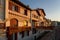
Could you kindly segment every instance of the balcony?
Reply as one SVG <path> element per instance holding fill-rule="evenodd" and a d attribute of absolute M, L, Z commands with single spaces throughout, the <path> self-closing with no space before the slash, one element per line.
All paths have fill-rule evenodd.
<path fill-rule="evenodd" d="M 32 14 L 32 20 L 34 20 L 38 21 L 39 19 L 39 17 L 35 15 Z"/>
<path fill-rule="evenodd" d="M 54 29 L 53 26 L 46 26 L 48 27 L 44 26 L 40 26 L 40 29 L 47 30 L 53 30 Z"/>
<path fill-rule="evenodd" d="M 39 17 L 35 15 L 32 14 L 32 17 L 38 19 Z"/>
<path fill-rule="evenodd" d="M 22 31 L 26 31 L 29 30 L 27 31 L 31 30 L 31 27 L 7 27 L 7 31 L 9 35 L 13 33 L 22 32 Z"/>

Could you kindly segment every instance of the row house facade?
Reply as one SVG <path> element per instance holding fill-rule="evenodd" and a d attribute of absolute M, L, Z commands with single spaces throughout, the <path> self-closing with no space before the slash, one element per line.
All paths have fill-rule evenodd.
<path fill-rule="evenodd" d="M 43 8 L 42 10 L 41 8 L 39 9 L 40 8 L 36 9 L 39 11 L 40 15 L 39 19 L 40 23 L 40 25 L 38 26 L 42 27 L 40 26 L 45 26 L 45 22 L 46 18 L 45 17 L 46 15 Z"/>
<path fill-rule="evenodd" d="M 38 9 L 40 8 L 36 9 L 32 9 L 28 7 L 30 6 L 27 6 L 22 3 L 18 0 L 0 0 L 0 17 L 1 21 L 4 21 L 0 23 L 0 24 L 4 23 L 3 24 L 0 28 L 3 26 L 5 30 L 6 28 L 7 37 L 8 39 L 6 40 L 18 40 L 16 39 L 21 40 L 23 40 L 21 39 L 25 37 L 23 36 L 27 36 L 25 35 L 29 36 L 33 33 L 34 35 L 37 31 L 37 27 L 38 28 L 43 25 L 44 25 L 44 20 L 46 19 L 44 19 L 46 15 L 44 11 L 44 9 Z M 30 32 L 33 31 L 32 33 Z M 34 30 L 31 30 L 32 29 Z M 18 36 L 19 35 L 21 36 Z M 21 38 L 18 38 L 19 37 Z"/>

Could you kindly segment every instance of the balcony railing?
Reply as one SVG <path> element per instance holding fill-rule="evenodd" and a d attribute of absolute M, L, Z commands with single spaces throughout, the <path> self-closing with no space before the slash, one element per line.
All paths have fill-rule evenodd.
<path fill-rule="evenodd" d="M 40 29 L 49 30 L 53 30 L 54 28 L 54 26 L 46 26 L 48 27 L 44 26 L 40 26 Z"/>
<path fill-rule="evenodd" d="M 27 31 L 31 30 L 31 27 L 7 27 L 7 30 L 8 34 L 16 33 L 19 32 L 26 31 L 29 30 Z"/>
<path fill-rule="evenodd" d="M 32 15 L 32 17 L 38 19 L 39 17 L 35 15 Z"/>

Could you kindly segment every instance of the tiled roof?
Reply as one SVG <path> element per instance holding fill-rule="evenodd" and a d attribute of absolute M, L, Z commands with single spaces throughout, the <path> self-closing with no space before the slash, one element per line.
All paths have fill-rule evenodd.
<path fill-rule="evenodd" d="M 42 10 L 42 11 L 46 17 L 45 11 L 44 13 L 44 9 L 40 8 L 36 9 L 38 10 Z"/>
<path fill-rule="evenodd" d="M 14 2 L 30 10 L 31 10 L 31 8 L 27 6 L 18 0 L 11 0 Z"/>

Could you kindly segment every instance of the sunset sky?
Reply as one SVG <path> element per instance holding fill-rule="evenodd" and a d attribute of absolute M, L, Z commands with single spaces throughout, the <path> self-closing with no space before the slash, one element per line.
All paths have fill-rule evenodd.
<path fill-rule="evenodd" d="M 19 0 L 22 2 L 26 5 L 27 5 L 31 6 L 29 7 L 33 9 L 39 8 L 43 8 L 44 9 L 46 14 L 46 18 L 57 21 L 60 21 L 60 0 Z"/>

